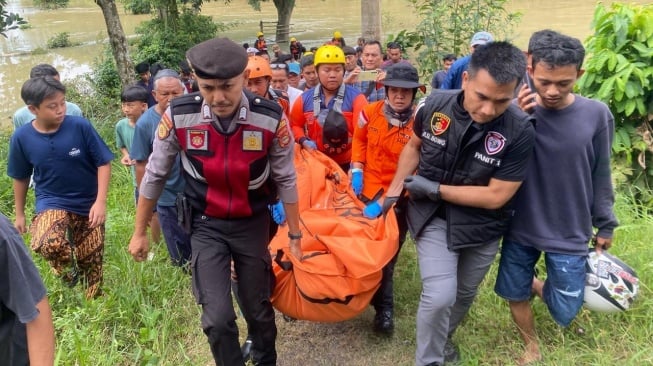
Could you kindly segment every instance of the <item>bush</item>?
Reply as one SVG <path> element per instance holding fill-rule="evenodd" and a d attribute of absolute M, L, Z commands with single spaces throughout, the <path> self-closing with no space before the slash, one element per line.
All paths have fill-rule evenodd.
<path fill-rule="evenodd" d="M 133 14 L 149 14 L 151 11 L 151 2 L 147 0 L 130 0 L 132 1 L 127 1 L 125 4 L 125 10 L 130 12 Z"/>
<path fill-rule="evenodd" d="M 136 33 L 141 36 L 136 45 L 137 49 L 134 55 L 134 59 L 138 62 L 146 61 L 150 63 L 160 62 L 168 67 L 176 68 L 179 62 L 185 59 L 185 54 L 186 50 L 196 44 L 216 36 L 219 30 L 224 30 L 225 26 L 213 22 L 211 17 L 197 14 L 194 10 L 188 9 L 184 9 L 179 19 L 176 30 L 172 31 L 169 27 L 166 22 L 160 19 L 155 19 L 144 22 L 136 29 Z"/>
<path fill-rule="evenodd" d="M 69 33 L 67 32 L 61 32 L 50 38 L 47 42 L 47 47 L 51 49 L 56 48 L 63 48 L 73 46 L 69 38 Z"/>
<path fill-rule="evenodd" d="M 40 8 L 41 9 L 55 9 L 64 8 L 68 6 L 69 0 L 34 0 L 34 4 L 35 6 Z"/>
<path fill-rule="evenodd" d="M 406 47 L 413 47 L 415 51 L 419 51 L 415 58 L 418 62 L 420 71 L 423 76 L 431 77 L 435 71 L 440 69 L 440 61 L 445 54 L 452 53 L 456 55 L 467 54 L 469 42 L 474 33 L 485 30 L 492 33 L 495 39 L 507 39 L 514 27 L 520 21 L 521 13 L 511 13 L 505 10 L 505 5 L 509 0 L 463 0 L 454 2 L 443 0 L 410 0 L 422 20 L 417 25 L 415 30 L 402 30 L 396 36 L 392 35 L 388 38 L 395 41 Z"/>
<path fill-rule="evenodd" d="M 651 61 L 653 54 L 653 5 L 629 5 L 614 3 L 609 10 L 601 3 L 596 8 L 593 21 L 594 34 L 587 39 L 586 46 L 588 55 L 585 65 L 585 72 L 578 84 L 580 93 L 588 97 L 598 99 L 608 104 L 615 118 L 615 136 L 613 146 L 615 165 L 615 177 L 621 189 L 632 190 L 639 201 L 653 209 L 653 129 L 651 123 L 653 119 L 653 65 Z"/>
<path fill-rule="evenodd" d="M 89 80 L 92 85 L 94 90 L 100 97 L 109 99 L 110 100 L 119 100 L 122 89 L 121 81 L 117 69 L 113 55 L 109 46 L 106 46 L 102 55 L 95 59 L 93 66 L 94 72 L 89 75 Z"/>

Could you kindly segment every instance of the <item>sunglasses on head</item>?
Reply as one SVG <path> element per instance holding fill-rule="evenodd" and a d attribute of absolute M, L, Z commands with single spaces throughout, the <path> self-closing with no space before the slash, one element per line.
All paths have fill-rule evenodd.
<path fill-rule="evenodd" d="M 271 69 L 285 69 L 287 68 L 287 64 L 283 63 L 278 63 L 276 64 L 270 64 Z"/>

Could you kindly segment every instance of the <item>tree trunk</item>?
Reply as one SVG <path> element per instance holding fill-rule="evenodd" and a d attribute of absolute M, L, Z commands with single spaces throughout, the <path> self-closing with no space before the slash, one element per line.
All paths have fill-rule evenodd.
<path fill-rule="evenodd" d="M 120 77 L 123 87 L 131 84 L 134 80 L 134 71 L 133 64 L 129 56 L 128 47 L 128 43 L 122 27 L 116 5 L 114 0 L 95 0 L 98 5 L 101 9 L 104 17 L 111 46 L 118 73 Z"/>
<path fill-rule="evenodd" d="M 381 0 L 361 0 L 361 31 L 363 37 L 367 40 L 376 40 L 382 42 L 381 13 Z"/>
<path fill-rule="evenodd" d="M 276 43 L 278 44 L 287 45 L 290 37 L 289 35 L 290 31 L 290 21 L 295 4 L 295 0 L 274 0 L 273 2 L 277 10 L 277 17 L 278 15 L 276 34 Z"/>

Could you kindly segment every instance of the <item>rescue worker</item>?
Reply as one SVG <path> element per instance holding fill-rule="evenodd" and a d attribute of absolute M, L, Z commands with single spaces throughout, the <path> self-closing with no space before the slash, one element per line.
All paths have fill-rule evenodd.
<path fill-rule="evenodd" d="M 264 37 L 264 33 L 260 31 L 258 32 L 257 33 L 257 38 L 254 43 L 254 48 L 258 49 L 259 52 L 262 52 L 267 53 L 267 46 L 266 41 Z"/>
<path fill-rule="evenodd" d="M 340 47 L 332 45 L 326 45 L 319 48 L 314 55 L 314 66 L 317 72 L 319 83 L 316 87 L 306 90 L 294 104 L 291 113 L 291 123 L 295 139 L 304 148 L 313 150 L 317 149 L 333 159 L 347 173 L 351 159 L 351 144 L 354 128 L 361 110 L 367 103 L 366 98 L 356 89 L 343 83 L 344 75 L 345 55 Z"/>
<path fill-rule="evenodd" d="M 458 354 L 451 337 L 473 303 L 478 287 L 491 265 L 498 250 L 500 237 L 507 231 L 512 212 L 510 201 L 524 179 L 534 143 L 534 130 L 531 118 L 511 101 L 526 69 L 526 59 L 519 49 L 507 42 L 495 42 L 479 48 L 473 53 L 467 70 L 463 74 L 462 90 L 436 90 L 416 109 L 412 137 L 401 153 L 397 170 L 382 206 L 387 211 L 404 188 L 409 194 L 406 215 L 409 230 L 416 243 L 418 263 L 422 282 L 422 290 L 416 318 L 417 331 L 416 366 L 433 366 L 456 361 Z"/>
<path fill-rule="evenodd" d="M 306 52 L 306 48 L 302 45 L 303 44 L 294 37 L 291 37 L 290 40 L 289 50 L 293 60 L 295 61 L 299 61 L 300 60 L 303 53 Z"/>
<path fill-rule="evenodd" d="M 272 289 L 271 257 L 268 251 L 270 217 L 267 207 L 278 194 L 283 203 L 289 232 L 289 254 L 301 258 L 301 235 L 298 215 L 296 178 L 293 162 L 293 142 L 289 126 L 277 104 L 253 95 L 244 89 L 250 72 L 246 70 L 248 59 L 245 49 L 226 38 L 212 38 L 187 50 L 186 57 L 198 83 L 199 91 L 173 100 L 160 122 L 152 154 L 142 181 L 136 216 L 135 230 L 128 249 L 136 261 L 146 260 L 148 243 L 145 228 L 157 197 L 162 189 L 176 153 L 181 153 L 183 174 L 186 181 L 185 196 L 180 199 L 184 224 L 190 230 L 193 255 L 191 263 L 193 291 L 198 303 L 202 305 L 202 328 L 207 336 L 215 362 L 220 365 L 245 365 L 238 341 L 238 330 L 230 290 L 230 263 L 232 259 L 239 282 L 239 296 L 243 303 L 243 311 L 253 339 L 252 358 L 257 365 L 276 365 L 275 339 L 276 335 L 275 315 L 269 299 Z"/>
<path fill-rule="evenodd" d="M 409 64 L 399 63 L 388 68 L 386 77 L 382 82 L 386 90 L 386 99 L 364 106 L 355 129 L 352 147 L 352 187 L 354 191 L 366 205 L 363 214 L 369 218 L 375 218 L 382 214 L 381 198 L 388 189 L 397 168 L 400 153 L 410 138 L 413 122 L 414 102 L 419 88 L 425 94 L 425 85 L 420 84 L 417 70 Z M 393 292 L 393 274 L 398 252 L 384 268 L 381 285 L 371 302 L 376 312 L 372 328 L 377 332 L 389 334 L 394 330 L 393 311 L 394 307 Z M 399 229 L 399 249 L 404 242 L 407 230 L 404 210 L 396 210 Z"/>
<path fill-rule="evenodd" d="M 286 116 L 289 115 L 290 109 L 289 98 L 287 93 L 278 89 L 273 89 L 271 85 L 272 73 L 272 69 L 270 63 L 260 56 L 253 56 L 248 58 L 247 70 L 249 70 L 249 77 L 247 81 L 247 89 L 254 94 L 275 102 L 281 106 Z M 286 64 L 280 64 L 286 67 Z"/>

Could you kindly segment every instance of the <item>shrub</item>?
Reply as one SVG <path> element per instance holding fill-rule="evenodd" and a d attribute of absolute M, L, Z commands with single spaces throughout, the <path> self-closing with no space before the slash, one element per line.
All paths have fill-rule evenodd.
<path fill-rule="evenodd" d="M 653 130 L 651 124 L 653 117 L 653 65 L 651 61 L 653 54 L 653 5 L 630 5 L 615 3 L 608 9 L 600 3 L 596 8 L 592 25 L 595 33 L 586 40 L 587 56 L 584 74 L 578 84 L 580 93 L 588 97 L 598 99 L 608 104 L 615 118 L 615 136 L 613 146 L 615 165 L 615 177 L 620 188 L 634 191 L 635 197 L 650 208 L 653 208 Z"/>
<path fill-rule="evenodd" d="M 73 45 L 70 40 L 69 37 L 69 33 L 67 32 L 61 32 L 50 38 L 47 42 L 47 47 L 51 49 L 56 48 L 62 48 L 69 47 Z"/>
<path fill-rule="evenodd" d="M 467 53 L 469 42 L 474 33 L 484 30 L 492 33 L 495 39 L 506 39 L 520 19 L 522 14 L 516 12 L 512 13 L 505 10 L 505 6 L 508 0 L 462 0 L 453 2 L 444 0 L 410 0 L 422 20 L 417 25 L 414 30 L 402 30 L 396 36 L 392 35 L 388 38 L 401 44 L 405 47 L 413 47 L 417 54 L 415 58 L 418 62 L 421 75 L 431 77 L 436 70 L 440 69 L 440 60 L 445 54 L 452 53 L 458 55 Z"/>

